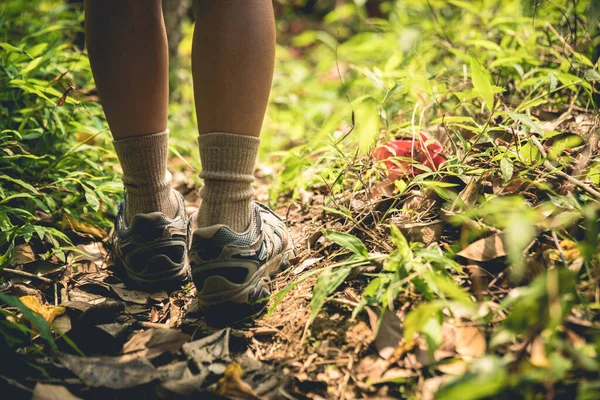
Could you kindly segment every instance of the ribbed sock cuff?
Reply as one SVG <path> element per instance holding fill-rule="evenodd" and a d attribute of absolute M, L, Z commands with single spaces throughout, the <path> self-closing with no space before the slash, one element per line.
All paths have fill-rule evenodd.
<path fill-rule="evenodd" d="M 121 165 L 123 172 L 122 180 L 126 191 L 126 218 L 129 223 L 135 214 L 160 211 L 172 219 L 177 213 L 179 208 L 177 197 L 171 188 L 172 175 L 167 171 L 168 149 L 168 131 L 133 137 L 114 141 L 113 144 Z"/>
<path fill-rule="evenodd" d="M 197 217 L 198 228 L 219 224 L 223 224 L 238 232 L 244 231 L 252 219 L 251 201 L 254 193 L 252 187 L 254 179 L 253 174 L 260 141 L 257 137 L 236 134 L 216 132 L 200 135 L 199 140 L 200 155 L 202 166 L 202 171 L 199 176 L 204 180 L 204 185 L 200 192 L 200 196 L 202 200 Z"/>

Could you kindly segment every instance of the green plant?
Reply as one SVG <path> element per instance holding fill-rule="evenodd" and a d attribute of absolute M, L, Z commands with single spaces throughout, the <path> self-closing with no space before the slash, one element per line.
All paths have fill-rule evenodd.
<path fill-rule="evenodd" d="M 90 101 L 91 77 L 88 60 L 79 49 L 69 43 L 73 35 L 80 30 L 81 15 L 77 15 L 64 5 L 46 4 L 47 9 L 37 11 L 17 1 L 8 1 L 0 5 L 2 21 L 0 85 L 3 89 L 0 95 L 0 268 L 11 264 L 15 247 L 34 240 L 47 250 L 41 252 L 41 257 L 65 261 L 65 249 L 72 245 L 68 231 L 104 236 L 116 211 L 115 204 L 121 189 L 114 169 L 115 159 L 108 143 L 109 137 L 99 104 Z"/>
<path fill-rule="evenodd" d="M 599 255 L 598 159 L 592 155 L 580 161 L 589 137 L 597 126 L 599 66 L 595 53 L 599 30 L 597 5 L 590 1 L 533 2 L 488 0 L 479 2 L 453 1 L 390 1 L 382 6 L 388 19 L 367 19 L 359 6 L 336 9 L 325 18 L 329 24 L 318 31 L 305 31 L 291 42 L 304 53 L 300 60 L 285 48 L 280 49 L 279 70 L 285 78 L 275 78 L 273 101 L 266 123 L 266 132 L 277 134 L 266 142 L 276 148 L 288 144 L 290 151 L 275 155 L 282 168 L 270 195 L 273 201 L 285 193 L 304 201 L 305 192 L 323 194 L 324 226 L 336 225 L 336 232 L 326 231 L 327 243 L 319 249 L 331 264 L 306 273 L 299 281 L 320 273 L 313 290 L 307 329 L 350 279 L 364 283 L 362 297 L 352 316 L 358 318 L 366 306 L 382 311 L 401 307 L 409 310 L 402 324 L 406 343 L 423 336 L 432 355 L 442 343 L 442 328 L 449 318 L 469 319 L 490 337 L 488 354 L 439 391 L 441 398 L 478 397 L 516 394 L 526 398 L 551 387 L 557 395 L 577 388 L 584 396 L 597 384 L 598 329 L 585 332 L 585 345 L 576 349 L 570 336 L 573 315 L 597 316 L 598 301 L 592 294 L 597 282 Z M 446 144 L 447 161 L 438 169 L 392 182 L 383 201 L 381 196 L 386 167 L 368 157 L 371 149 L 389 138 L 415 138 L 421 130 L 437 134 Z M 438 221 L 446 226 L 434 245 L 406 239 L 397 227 Z M 466 265 L 483 270 L 494 261 L 508 269 L 486 273 L 492 283 L 503 282 L 505 292 L 477 291 Z M 542 341 L 544 360 L 531 362 L 524 355 L 533 341 Z M 466 259 L 460 249 L 470 248 L 473 260 Z M 274 296 L 279 301 L 289 288 Z M 567 124 L 566 120 L 590 121 Z M 357 29 L 349 20 L 360 21 Z"/>

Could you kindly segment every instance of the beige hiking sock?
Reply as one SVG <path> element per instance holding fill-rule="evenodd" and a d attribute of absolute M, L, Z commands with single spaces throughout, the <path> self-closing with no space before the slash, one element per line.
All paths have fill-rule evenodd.
<path fill-rule="evenodd" d="M 134 216 L 140 213 L 161 212 L 170 218 L 176 217 L 179 207 L 179 202 L 175 192 L 171 187 L 172 176 L 167 170 L 168 148 L 168 131 L 116 140 L 113 143 L 114 147 L 123 171 L 122 180 L 126 191 L 125 212 L 126 222 L 130 223 Z"/>
<path fill-rule="evenodd" d="M 258 137 L 236 134 L 215 132 L 204 134 L 199 137 L 199 145 L 202 170 L 199 176 L 204 180 L 204 185 L 200 192 L 201 204 L 197 214 L 197 224 L 200 228 L 223 223 L 235 232 L 244 232 L 250 223 L 252 218 L 251 202 L 254 192 L 252 186 L 254 179 L 253 174 L 260 141 Z"/>

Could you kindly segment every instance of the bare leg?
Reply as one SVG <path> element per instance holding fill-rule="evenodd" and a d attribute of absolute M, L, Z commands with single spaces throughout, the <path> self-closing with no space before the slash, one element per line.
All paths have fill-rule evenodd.
<path fill-rule="evenodd" d="M 168 96 L 168 56 L 167 41 L 160 0 L 86 0 L 85 30 L 91 66 L 109 126 L 115 140 L 113 144 L 123 170 L 122 178 L 126 192 L 125 211 L 126 220 L 129 224 L 135 215 L 144 213 L 161 212 L 172 219 L 180 209 L 177 195 L 171 188 L 171 176 L 167 171 L 168 145 L 167 118 Z"/>
<path fill-rule="evenodd" d="M 192 64 L 198 124 L 200 157 L 203 168 L 200 177 L 204 179 L 204 186 L 200 193 L 202 201 L 196 219 L 198 228 L 222 224 L 237 232 L 242 232 L 250 226 L 254 214 L 251 202 L 253 195 L 252 185 L 254 168 L 260 140 L 259 136 L 269 96 L 274 68 L 275 40 L 274 18 L 271 0 L 200 0 L 193 42 Z"/>
<path fill-rule="evenodd" d="M 253 194 L 252 185 L 254 168 L 260 141 L 259 136 L 269 95 L 274 67 L 275 34 L 272 0 L 200 0 L 194 39 L 192 61 L 199 135 L 199 146 L 204 186 L 200 191 L 201 203 L 197 213 L 189 254 L 192 275 L 197 289 L 198 306 L 205 311 L 205 319 L 219 324 L 237 320 L 255 312 L 266 303 L 256 301 L 269 295 L 268 280 L 274 272 L 287 264 L 294 251 L 284 222 L 265 207 L 252 202 Z"/>
<path fill-rule="evenodd" d="M 91 66 L 106 116 L 114 138 L 119 139 L 165 131 L 167 127 L 168 85 L 168 48 L 160 0 L 87 0 L 85 10 L 85 31 Z"/>
<path fill-rule="evenodd" d="M 192 61 L 194 88 L 199 133 L 222 132 L 259 136 L 269 96 L 273 74 L 275 50 L 275 30 L 272 0 L 200 0 L 194 36 Z"/>

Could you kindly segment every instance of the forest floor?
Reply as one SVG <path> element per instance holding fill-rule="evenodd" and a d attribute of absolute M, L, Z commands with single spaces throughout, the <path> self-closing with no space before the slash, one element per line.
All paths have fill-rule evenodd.
<path fill-rule="evenodd" d="M 133 393 L 140 398 L 173 398 L 195 396 L 202 392 L 202 398 L 225 396 L 245 399 L 266 398 L 332 398 L 349 399 L 365 397 L 392 398 L 396 388 L 386 385 L 387 381 L 418 376 L 419 361 L 415 359 L 411 368 L 402 369 L 393 366 L 397 360 L 387 360 L 379 356 L 373 344 L 377 315 L 369 308 L 369 317 L 351 318 L 352 311 L 359 303 L 364 281 L 351 283 L 333 299 L 314 322 L 309 336 L 305 329 L 310 313 L 310 303 L 316 276 L 303 279 L 287 293 L 270 313 L 264 312 L 255 318 L 226 328 L 209 326 L 196 309 L 195 289 L 191 283 L 176 291 L 151 293 L 128 288 L 111 258 L 110 240 L 88 240 L 94 236 L 82 232 L 82 241 L 69 262 L 78 262 L 75 269 L 61 268 L 57 271 L 45 270 L 43 276 L 51 276 L 62 299 L 60 306 L 44 305 L 46 312 L 62 309 L 54 321 L 54 328 L 67 335 L 87 357 L 73 356 L 73 348 L 62 339 L 58 340 L 60 364 L 36 359 L 46 372 L 16 380 L 0 375 L 5 390 L 16 397 L 26 398 L 34 386 L 34 398 L 72 398 L 65 390 L 83 398 L 129 398 Z M 310 208 L 294 202 L 277 209 L 278 215 L 286 216 L 296 248 L 296 256 L 288 269 L 277 276 L 272 283 L 274 294 L 294 283 L 305 271 L 325 266 L 322 246 L 324 225 L 320 225 L 322 196 L 313 196 Z M 34 287 L 48 288 L 49 279 L 15 275 L 5 292 L 18 296 L 31 296 L 43 303 L 43 293 Z M 185 195 L 188 214 L 192 213 L 199 204 L 198 189 L 190 177 L 179 173 L 175 178 L 175 187 Z M 18 262 L 36 275 L 53 265 L 35 259 L 32 248 L 26 244 L 17 249 Z M 391 324 L 376 339 L 384 342 L 383 351 L 393 351 L 402 336 L 399 318 L 392 317 Z M 268 180 L 266 172 L 258 168 L 257 199 L 266 201 Z M 430 398 L 434 390 L 425 388 L 425 398 Z"/>
<path fill-rule="evenodd" d="M 328 229 L 351 232 L 352 226 L 324 208 L 325 195 L 316 190 L 295 201 L 283 198 L 276 212 L 286 218 L 296 246 L 296 255 L 289 269 L 279 274 L 272 283 L 274 295 L 265 312 L 253 319 L 226 328 L 209 326 L 195 305 L 195 289 L 191 283 L 177 291 L 150 293 L 128 288 L 112 262 L 110 239 L 94 231 L 79 232 L 76 249 L 69 254 L 67 266 L 40 260 L 31 244 L 18 245 L 15 257 L 23 274 L 15 273 L 6 292 L 25 300 L 26 296 L 44 303 L 45 293 L 54 292 L 61 305 L 41 305 L 40 313 L 53 322 L 53 328 L 69 337 L 56 339 L 59 351 L 57 358 L 48 359 L 29 354 L 40 371 L 17 378 L 0 375 L 6 391 L 16 398 L 27 398 L 33 389 L 34 398 L 71 398 L 71 394 L 83 398 L 187 398 L 201 394 L 202 398 L 309 398 L 314 399 L 395 398 L 411 396 L 430 400 L 443 384 L 467 371 L 467 362 L 486 356 L 488 344 L 486 323 L 472 318 L 457 305 L 448 304 L 453 314 L 445 314 L 440 342 L 434 353 L 428 351 L 427 339 L 407 340 L 404 335 L 407 310 L 419 300 L 408 292 L 390 308 L 365 306 L 362 297 L 369 282 L 369 275 L 379 272 L 377 253 L 370 253 L 372 264 L 357 268 L 328 292 L 326 305 L 311 320 L 311 306 L 319 273 L 337 266 L 341 248 L 327 237 Z M 455 276 L 456 283 L 479 299 L 486 297 L 492 300 L 479 303 L 482 308 L 499 307 L 500 300 L 512 291 L 503 264 L 493 261 L 506 256 L 503 244 L 489 236 L 483 241 L 467 247 L 469 254 L 462 253 L 466 271 Z M 421 223 L 396 222 L 408 236 L 430 244 L 436 240 L 442 243 L 453 235 L 451 224 L 430 217 L 440 214 L 439 203 L 430 195 L 410 195 L 403 201 L 402 212 L 419 212 Z M 359 192 L 344 200 L 365 215 L 376 212 L 391 201 L 384 188 L 393 182 L 385 180 L 371 190 L 371 200 L 361 201 L 365 193 Z M 580 348 L 586 343 L 582 335 L 589 335 L 597 329 L 595 323 L 571 313 L 565 325 L 566 341 Z M 505 350 L 540 366 L 548 363 L 540 337 L 535 336 Z M 199 205 L 198 189 L 192 173 L 175 172 L 174 187 L 185 196 L 188 215 Z M 273 174 L 270 165 L 258 164 L 255 187 L 257 200 L 267 202 Z M 556 248 L 543 250 L 548 257 L 568 262 L 572 271 L 580 271 L 579 253 L 563 247 L 569 242 L 562 241 Z M 177 170 L 183 159 L 172 158 L 170 170 Z M 460 193 L 466 200 L 471 190 L 466 184 Z M 355 316 L 352 312 L 362 304 L 365 311 Z M 497 317 L 491 324 L 499 324 L 505 318 Z M 35 300 L 26 305 L 36 310 Z M 71 225 L 71 237 L 78 230 Z M 379 245 L 389 246 L 382 237 Z"/>
<path fill-rule="evenodd" d="M 174 292 L 147 293 L 128 287 L 112 262 L 110 231 L 123 190 L 119 166 L 85 52 L 72 43 L 82 24 L 82 13 L 46 0 L 40 8 L 20 0 L 0 1 L 0 62 L 0 398 L 20 399 L 229 398 L 254 399 L 349 399 L 360 398 L 479 399 L 600 398 L 600 146 L 598 32 L 600 11 L 593 0 L 538 2 L 519 0 L 383 2 L 381 18 L 370 15 L 358 0 L 334 8 L 322 20 L 278 17 L 279 39 L 271 98 L 265 120 L 256 176 L 256 197 L 286 218 L 298 251 L 289 269 L 276 276 L 265 314 L 226 328 L 208 326 L 195 305 L 195 289 L 191 283 Z M 175 188 L 185 196 L 188 215 L 198 206 L 199 163 L 191 71 L 192 24 L 187 25 L 180 45 L 176 87 L 169 108 L 171 164 Z"/>

